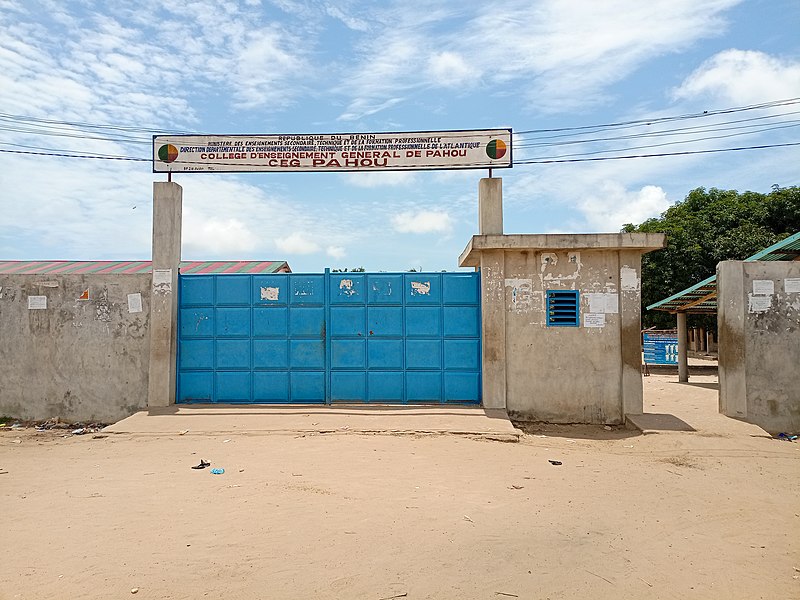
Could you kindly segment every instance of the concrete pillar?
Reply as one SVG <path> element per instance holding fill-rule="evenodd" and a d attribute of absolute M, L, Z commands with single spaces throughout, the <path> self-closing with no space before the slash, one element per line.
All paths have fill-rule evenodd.
<path fill-rule="evenodd" d="M 621 381 L 622 408 L 623 422 L 626 415 L 638 415 L 643 413 L 642 355 L 641 328 L 641 298 L 640 287 L 634 290 L 622 290 L 620 296 L 620 319 Z M 624 250 L 619 253 L 620 268 L 632 268 L 636 270 L 637 281 L 641 282 L 641 252 L 637 250 Z"/>
<path fill-rule="evenodd" d="M 688 382 L 688 359 L 687 336 L 687 316 L 685 312 L 679 312 L 676 314 L 677 318 L 678 356 L 678 370 L 679 382 Z"/>
<path fill-rule="evenodd" d="M 480 261 L 482 305 L 482 403 L 485 409 L 506 409 L 506 334 L 504 272 L 504 254 L 502 250 L 482 253 Z M 502 178 L 482 178 L 479 182 L 479 234 L 484 235 L 494 234 L 503 235 L 502 196 Z"/>
<path fill-rule="evenodd" d="M 745 419 L 748 415 L 747 394 L 747 338 L 744 334 L 746 320 L 748 315 L 748 297 L 745 283 L 743 261 L 721 261 L 717 266 L 718 348 L 719 412 L 733 418 Z"/>
<path fill-rule="evenodd" d="M 150 321 L 150 346 L 148 396 L 148 407 L 165 407 L 175 403 L 176 380 L 177 324 L 178 296 L 177 290 L 179 265 L 181 258 L 182 190 L 178 184 L 170 182 L 153 182 L 153 227 L 152 248 L 153 288 Z"/>
<path fill-rule="evenodd" d="M 493 409 L 506 409 L 506 316 L 504 278 L 504 252 L 500 250 L 484 251 L 480 258 L 481 287 L 482 345 L 482 403 L 484 408 Z"/>
<path fill-rule="evenodd" d="M 503 234 L 502 180 L 502 178 L 482 178 L 479 183 L 479 234 L 483 235 L 492 234 Z"/>

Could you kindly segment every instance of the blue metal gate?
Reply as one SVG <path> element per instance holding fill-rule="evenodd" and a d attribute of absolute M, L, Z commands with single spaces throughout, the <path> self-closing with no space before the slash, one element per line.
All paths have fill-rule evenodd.
<path fill-rule="evenodd" d="M 479 403 L 481 386 L 479 273 L 330 273 L 320 274 L 218 275 L 185 275 L 180 276 L 178 372 L 178 402 L 273 403 L 373 402 L 380 403 Z"/>

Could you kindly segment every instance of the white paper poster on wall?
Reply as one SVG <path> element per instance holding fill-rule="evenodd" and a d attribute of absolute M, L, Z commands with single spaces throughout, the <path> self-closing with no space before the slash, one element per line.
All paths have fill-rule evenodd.
<path fill-rule="evenodd" d="M 601 328 L 605 326 L 605 313 L 584 313 L 584 327 L 591 328 Z"/>
<path fill-rule="evenodd" d="M 800 278 L 786 278 L 784 281 L 784 288 L 786 293 L 800 293 Z"/>
<path fill-rule="evenodd" d="M 620 286 L 623 291 L 635 291 L 640 289 L 640 280 L 635 269 L 627 266 L 623 266 L 620 271 Z"/>
<path fill-rule="evenodd" d="M 748 294 L 748 311 L 751 313 L 761 313 L 769 311 L 772 303 L 772 295 L 760 295 Z"/>
<path fill-rule="evenodd" d="M 774 294 L 774 280 L 753 280 L 753 295 L 770 295 Z"/>
<path fill-rule="evenodd" d="M 166 284 L 171 286 L 172 278 L 172 269 L 155 269 L 153 272 L 153 285 L 159 285 Z"/>
<path fill-rule="evenodd" d="M 588 299 L 589 313 L 594 313 L 617 314 L 619 311 L 619 296 L 615 293 L 587 293 L 586 295 Z"/>
<path fill-rule="evenodd" d="M 604 312 L 608 314 L 619 314 L 619 295 L 616 293 L 604 293 L 605 299 L 605 303 Z"/>
<path fill-rule="evenodd" d="M 28 310 L 38 310 L 47 308 L 47 296 L 28 296 Z"/>
<path fill-rule="evenodd" d="M 166 294 L 171 292 L 172 278 L 172 269 L 154 269 L 152 277 L 153 285 L 153 289 L 155 293 Z"/>
<path fill-rule="evenodd" d="M 133 293 L 131 294 L 127 294 L 128 308 L 128 313 L 138 313 L 142 312 L 142 300 L 141 293 Z"/>
<path fill-rule="evenodd" d="M 587 293 L 586 296 L 588 300 L 588 307 L 590 313 L 599 313 L 604 312 L 605 302 L 604 298 L 602 293 Z"/>

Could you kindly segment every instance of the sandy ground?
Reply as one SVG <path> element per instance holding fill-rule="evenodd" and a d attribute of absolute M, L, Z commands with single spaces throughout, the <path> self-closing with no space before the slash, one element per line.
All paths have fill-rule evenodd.
<path fill-rule="evenodd" d="M 101 439 L 24 431 L 0 431 L 0 598 L 361 598 L 377 600 L 393 598 L 614 598 L 800 598 L 800 444 L 771 440 L 761 429 L 717 415 L 714 377 L 694 377 L 692 386 L 674 383 L 674 376 L 645 377 L 646 410 L 672 415 L 696 431 L 664 431 L 651 435 L 589 427 L 549 427 L 531 431 L 517 444 L 450 436 L 330 435 L 112 436 Z M 189 469 L 202 458 L 226 469 L 223 475 Z"/>

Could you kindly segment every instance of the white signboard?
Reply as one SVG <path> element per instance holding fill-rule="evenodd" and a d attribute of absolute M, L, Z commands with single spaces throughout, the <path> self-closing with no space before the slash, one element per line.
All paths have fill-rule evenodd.
<path fill-rule="evenodd" d="M 153 137 L 153 172 L 250 172 L 351 171 L 508 168 L 512 166 L 512 130 L 502 129 L 425 132 L 338 134 L 235 135 L 162 135 Z"/>

